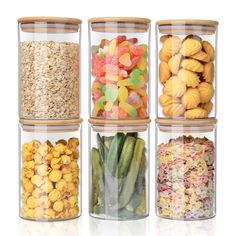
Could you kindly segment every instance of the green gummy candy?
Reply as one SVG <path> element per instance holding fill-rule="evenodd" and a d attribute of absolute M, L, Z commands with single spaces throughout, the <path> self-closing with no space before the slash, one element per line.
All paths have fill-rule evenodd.
<path fill-rule="evenodd" d="M 139 85 L 141 81 L 137 78 L 133 77 L 131 77 L 131 82 L 132 80 L 133 85 Z"/>
<path fill-rule="evenodd" d="M 106 101 L 106 97 L 104 96 L 103 96 L 97 100 L 97 103 L 100 109 L 104 109 L 104 102 Z"/>
<path fill-rule="evenodd" d="M 118 88 L 117 86 L 112 84 L 109 84 L 103 87 L 105 87 L 104 93 L 107 101 L 113 102 L 117 99 L 118 95 Z"/>
<path fill-rule="evenodd" d="M 137 78 L 139 78 L 137 77 L 141 74 L 141 70 L 137 69 L 136 69 L 132 71 L 130 75 L 132 80 L 132 78 Z"/>
<path fill-rule="evenodd" d="M 132 117 L 136 117 L 137 116 L 137 112 L 135 108 L 134 108 L 129 111 L 129 115 Z"/>

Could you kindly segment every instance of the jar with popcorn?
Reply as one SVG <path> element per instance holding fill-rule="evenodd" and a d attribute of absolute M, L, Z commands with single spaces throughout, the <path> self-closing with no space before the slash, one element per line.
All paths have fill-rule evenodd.
<path fill-rule="evenodd" d="M 90 178 L 89 205 L 89 211 L 91 216 L 97 218 L 111 220 L 131 220 L 145 218 L 149 213 L 149 157 L 149 119 L 132 121 L 131 120 L 123 121 L 114 121 L 100 120 L 90 119 L 91 128 L 90 129 L 90 155 L 89 174 Z"/>
<path fill-rule="evenodd" d="M 65 122 L 61 120 L 48 122 L 36 121 L 33 124 L 31 120 L 20 120 L 20 195 L 20 216 L 25 219 L 39 221 L 56 221 L 70 219 L 80 216 L 81 212 L 81 170 L 81 120 L 77 119 Z"/>
<path fill-rule="evenodd" d="M 214 217 L 216 212 L 216 120 L 212 119 L 188 120 L 184 121 L 163 119 L 157 119 L 157 133 L 156 190 L 156 209 L 157 215 L 163 218 L 186 220 L 195 220 L 206 219 Z"/>
<path fill-rule="evenodd" d="M 109 18 L 95 18 L 89 19 L 89 26 L 90 32 L 89 36 L 90 42 L 90 73 L 91 77 L 90 82 L 90 116 L 94 118 L 105 119 L 143 119 L 149 117 L 149 66 L 149 51 L 150 29 L 150 20 L 145 18 L 117 17 Z"/>
<path fill-rule="evenodd" d="M 216 118 L 216 88 L 217 36 L 217 30 L 218 22 L 209 20 L 164 20 L 156 22 L 157 42 L 157 73 L 158 77 L 157 92 L 157 116 L 160 117 L 179 119 L 195 119 Z"/>
<path fill-rule="evenodd" d="M 80 117 L 80 30 L 81 20 L 72 18 L 50 17 L 25 17 L 18 19 L 19 37 L 19 117 L 25 119 L 48 119 L 76 119 Z"/>

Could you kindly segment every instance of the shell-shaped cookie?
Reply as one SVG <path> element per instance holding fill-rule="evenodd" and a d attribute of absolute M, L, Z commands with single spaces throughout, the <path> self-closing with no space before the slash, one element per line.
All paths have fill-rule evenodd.
<path fill-rule="evenodd" d="M 186 89 L 185 83 L 180 79 L 176 76 L 171 77 L 165 84 L 164 87 L 164 89 L 163 89 L 165 94 L 169 96 L 176 97 L 180 97 L 185 93 Z"/>
<path fill-rule="evenodd" d="M 207 103 L 202 103 L 198 106 L 201 108 L 207 111 L 208 115 L 212 110 L 213 106 L 213 104 L 211 101 Z"/>
<path fill-rule="evenodd" d="M 213 61 L 215 57 L 215 51 L 213 46 L 207 41 L 203 41 L 202 44 L 203 50 L 210 56 L 210 60 Z"/>
<path fill-rule="evenodd" d="M 200 82 L 199 77 L 196 73 L 183 69 L 179 70 L 178 74 L 178 78 L 180 78 L 185 83 L 187 87 L 191 87 L 194 88 L 198 86 Z"/>
<path fill-rule="evenodd" d="M 190 34 L 186 36 L 183 40 L 184 41 L 190 38 L 192 39 L 199 40 L 197 41 L 202 42 L 202 40 L 200 36 L 192 34 Z"/>
<path fill-rule="evenodd" d="M 185 108 L 187 109 L 191 109 L 195 108 L 199 105 L 201 101 L 200 100 L 200 94 L 198 90 L 199 89 L 189 88 L 183 96 L 182 98 L 182 102 Z"/>
<path fill-rule="evenodd" d="M 173 36 L 171 35 L 162 35 L 160 38 L 160 42 L 163 43 L 165 42 L 165 40 Z"/>
<path fill-rule="evenodd" d="M 199 84 L 198 88 L 200 95 L 201 103 L 208 103 L 210 101 L 214 94 L 214 90 L 213 85 L 206 82 L 203 82 Z"/>
<path fill-rule="evenodd" d="M 166 106 L 174 103 L 180 103 L 180 99 L 179 98 L 175 98 L 167 95 L 166 94 L 162 94 L 159 98 L 159 102 L 162 106 Z"/>
<path fill-rule="evenodd" d="M 175 56 L 171 57 L 169 61 L 168 60 L 168 65 L 170 70 L 172 73 L 173 74 L 177 74 L 179 70 L 181 60 L 182 56 L 181 54 L 176 54 Z"/>
<path fill-rule="evenodd" d="M 171 57 L 166 54 L 165 53 L 162 48 L 159 53 L 159 59 L 164 62 L 168 63 L 169 59 L 171 59 L 169 58 Z"/>
<path fill-rule="evenodd" d="M 180 52 L 183 56 L 189 57 L 197 53 L 202 50 L 202 45 L 200 41 L 193 38 L 188 38 L 183 42 Z"/>
<path fill-rule="evenodd" d="M 164 41 L 162 49 L 164 53 L 170 57 L 176 54 L 180 51 L 181 45 L 181 41 L 179 37 L 173 36 L 168 38 Z"/>
<path fill-rule="evenodd" d="M 168 64 L 165 62 L 161 62 L 159 65 L 159 79 L 161 83 L 165 83 L 171 76 L 171 74 Z"/>
<path fill-rule="evenodd" d="M 191 58 L 204 62 L 209 62 L 210 60 L 210 56 L 206 53 L 202 51 L 199 51 L 199 52 L 191 56 Z"/>
<path fill-rule="evenodd" d="M 207 115 L 207 111 L 199 107 L 196 108 L 188 110 L 184 113 L 185 118 L 189 119 L 193 119 L 206 118 L 208 114 Z"/>
<path fill-rule="evenodd" d="M 206 82 L 211 83 L 213 82 L 214 78 L 214 66 L 213 62 L 209 62 L 208 64 L 207 62 L 204 66 L 203 77 Z"/>
<path fill-rule="evenodd" d="M 203 72 L 204 68 L 204 66 L 198 61 L 194 59 L 184 59 L 181 64 L 181 66 L 185 69 L 195 72 L 199 72 L 199 73 Z"/>
<path fill-rule="evenodd" d="M 169 105 L 168 105 L 164 107 L 163 108 L 163 112 L 165 116 L 172 117 L 178 117 L 183 115 L 185 111 L 185 109 L 183 105 L 183 104 L 174 103 Z"/>

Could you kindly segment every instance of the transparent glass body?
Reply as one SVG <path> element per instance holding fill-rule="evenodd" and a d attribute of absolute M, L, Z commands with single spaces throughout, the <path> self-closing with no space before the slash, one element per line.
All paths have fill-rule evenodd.
<path fill-rule="evenodd" d="M 157 67 L 157 100 L 156 113 L 159 118 L 165 117 L 179 119 L 193 119 L 212 118 L 216 117 L 216 105 L 217 49 L 217 23 L 213 26 L 209 26 L 197 24 L 189 24 L 188 21 L 184 21 L 180 24 L 158 25 L 156 26 L 157 40 Z"/>
<path fill-rule="evenodd" d="M 81 180 L 81 134 L 80 125 L 58 126 L 34 125 L 20 125 L 20 211 L 20 216 L 25 219 L 40 221 L 54 221 L 70 219 L 80 216 L 81 212 L 81 190 L 80 186 Z"/>
<path fill-rule="evenodd" d="M 202 127 L 186 127 L 179 125 L 167 126 L 157 125 L 157 139 L 156 186 L 156 211 L 157 215 L 163 218 L 186 220 L 197 220 L 211 218 L 215 216 L 216 208 L 216 135 L 215 126 L 211 125 Z"/>
<path fill-rule="evenodd" d="M 90 39 L 90 82 L 89 93 L 91 98 L 90 105 L 90 116 L 94 118 L 109 119 L 141 119 L 149 117 L 149 44 L 150 36 L 149 23 L 116 22 L 114 19 L 114 22 L 101 22 L 89 23 Z"/>
<path fill-rule="evenodd" d="M 20 118 L 29 119 L 63 119 L 78 118 L 80 115 L 80 54 L 80 24 L 49 22 L 42 20 L 42 22 L 23 23 L 19 23 L 19 114 Z"/>
<path fill-rule="evenodd" d="M 89 184 L 90 182 L 90 215 L 97 218 L 113 220 L 130 220 L 143 218 L 149 215 L 149 168 L 149 155 L 148 126 L 131 126 L 127 127 L 123 126 L 106 126 L 92 125 L 91 129 L 90 140 L 91 140 L 90 147 Z"/>

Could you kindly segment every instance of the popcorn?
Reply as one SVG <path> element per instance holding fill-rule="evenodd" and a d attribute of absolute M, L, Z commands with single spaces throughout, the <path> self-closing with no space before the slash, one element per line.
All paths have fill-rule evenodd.
<path fill-rule="evenodd" d="M 42 143 L 36 140 L 31 141 L 22 145 L 22 170 L 21 174 L 22 198 L 22 206 L 21 213 L 22 217 L 30 219 L 50 220 L 63 219 L 74 217 L 79 213 L 78 201 L 79 171 L 79 166 L 77 160 L 79 156 L 79 140 L 76 138 L 72 138 L 67 141 L 65 140 L 58 140 L 55 146 L 49 141 Z"/>

